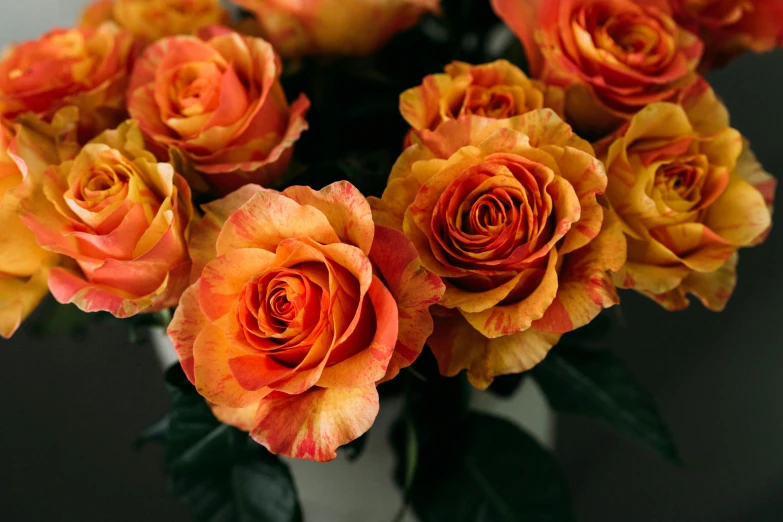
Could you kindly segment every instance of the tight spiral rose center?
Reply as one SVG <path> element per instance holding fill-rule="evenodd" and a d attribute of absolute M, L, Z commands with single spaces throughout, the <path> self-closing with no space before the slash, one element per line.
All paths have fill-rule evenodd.
<path fill-rule="evenodd" d="M 709 165 L 703 154 L 693 156 L 685 156 L 672 163 L 666 164 L 658 168 L 655 178 L 655 188 L 661 195 L 664 200 L 671 203 L 682 201 L 697 204 L 701 199 L 703 190 L 709 169 Z"/>
<path fill-rule="evenodd" d="M 114 196 L 126 191 L 131 175 L 127 168 L 120 166 L 116 169 L 105 165 L 95 166 L 79 177 L 71 190 L 71 197 L 85 208 L 97 206 Z"/>
<path fill-rule="evenodd" d="M 642 13 L 627 12 L 612 14 L 603 5 L 597 4 L 592 8 L 587 8 L 583 18 L 585 26 L 579 30 L 591 35 L 593 43 L 597 48 L 609 53 L 616 59 L 630 67 L 637 68 L 657 68 L 667 63 L 674 54 L 676 43 L 662 21 Z"/>
<path fill-rule="evenodd" d="M 305 353 L 301 349 L 309 345 L 305 341 L 317 330 L 320 323 L 322 290 L 320 286 L 312 281 L 311 277 L 319 278 L 322 270 L 315 266 L 303 266 L 290 268 L 277 268 L 266 272 L 249 280 L 242 289 L 237 309 L 237 317 L 247 341 L 254 347 L 282 358 L 284 362 L 293 364 L 299 362 Z"/>
<path fill-rule="evenodd" d="M 219 101 L 220 83 L 223 72 L 216 63 L 189 63 L 180 68 L 176 73 L 172 87 L 172 97 L 177 111 L 180 115 L 188 117 L 200 115 L 215 110 Z"/>
<path fill-rule="evenodd" d="M 513 95 L 507 89 L 502 86 L 487 88 L 479 86 L 471 86 L 467 90 L 461 111 L 460 116 L 470 114 L 498 119 L 509 117 L 516 113 L 516 103 Z"/>
<path fill-rule="evenodd" d="M 499 157 L 468 169 L 452 181 L 438 200 L 432 219 L 433 231 L 437 232 L 437 239 L 450 263 L 456 266 L 471 268 L 477 263 L 502 261 L 512 263 L 524 260 L 530 252 L 548 240 L 550 233 L 551 199 L 547 189 L 551 173 L 545 167 L 520 157 L 510 161 Z"/>

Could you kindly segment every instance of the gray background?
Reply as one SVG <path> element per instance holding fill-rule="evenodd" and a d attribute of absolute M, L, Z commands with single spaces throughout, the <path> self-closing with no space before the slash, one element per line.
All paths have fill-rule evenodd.
<path fill-rule="evenodd" d="M 669 314 L 641 297 L 626 292 L 622 312 L 627 326 L 613 333 L 613 344 L 656 397 L 686 460 L 685 468 L 677 468 L 582 419 L 560 418 L 558 450 L 571 482 L 580 522 L 783 522 L 783 393 L 782 272 L 783 227 L 777 226 L 764 246 L 741 253 L 739 286 L 725 313 L 716 316 L 697 305 L 682 313 Z M 185 512 L 167 494 L 160 453 L 156 448 L 135 452 L 131 447 L 134 436 L 164 412 L 168 401 L 151 348 L 130 345 L 123 325 L 107 324 L 92 328 L 85 340 L 32 338 L 23 330 L 10 341 L 0 341 L 0 520 L 12 522 L 93 522 L 186 521 Z M 750 139 L 759 158 L 773 175 L 783 173 L 783 147 L 781 89 L 783 82 L 783 51 L 762 56 L 747 55 L 709 77 L 731 111 L 733 124 Z M 69 23 L 78 11 L 79 1 L 1 0 L 0 44 L 33 37 L 58 23 Z"/>

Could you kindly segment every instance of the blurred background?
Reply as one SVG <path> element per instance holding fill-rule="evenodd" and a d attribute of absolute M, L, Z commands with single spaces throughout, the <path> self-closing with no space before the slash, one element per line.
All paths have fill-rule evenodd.
<path fill-rule="evenodd" d="M 783 226 L 777 225 L 764 246 L 740 252 L 739 285 L 724 314 L 707 313 L 698 303 L 685 312 L 670 314 L 644 298 L 625 292 L 622 310 L 624 325 L 612 333 L 612 344 L 656 398 L 686 461 L 680 469 L 586 420 L 561 416 L 557 422 L 556 448 L 571 484 L 579 522 L 783 522 L 783 379 L 783 269 Z M 152 348 L 130 344 L 125 325 L 109 322 L 91 327 L 83 338 L 33 337 L 25 327 L 10 341 L 0 341 L 0 520 L 6 522 L 124 522 L 187 521 L 186 513 L 167 492 L 160 448 L 132 449 L 135 436 L 164 413 L 169 402 Z M 746 55 L 708 78 L 731 111 L 733 125 L 749 138 L 757 155 L 768 171 L 783 179 L 783 102 L 783 51 L 762 56 Z M 0 25 L 0 44 L 31 38 L 59 24 L 66 25 L 76 18 L 81 0 L 4 0 Z"/>

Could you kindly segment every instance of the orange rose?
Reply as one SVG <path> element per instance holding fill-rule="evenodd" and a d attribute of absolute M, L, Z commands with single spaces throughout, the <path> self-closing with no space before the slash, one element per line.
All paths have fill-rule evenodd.
<path fill-rule="evenodd" d="M 189 189 L 183 178 L 167 163 L 157 163 L 154 156 L 144 149 L 143 135 L 132 121 L 125 122 L 116 130 L 106 131 L 81 149 L 63 150 L 53 155 L 53 147 L 70 132 L 63 122 L 69 121 L 58 113 L 52 125 L 30 119 L 23 121 L 16 143 L 20 167 L 26 171 L 24 182 L 11 192 L 19 207 L 22 220 L 35 235 L 39 244 L 46 249 L 74 259 L 81 272 L 59 268 L 51 269 L 48 286 L 58 302 L 75 304 L 85 312 L 107 311 L 120 318 L 174 306 L 188 283 L 190 267 L 185 236 L 192 214 Z"/>
<path fill-rule="evenodd" d="M 59 108 L 74 104 L 80 111 L 82 142 L 119 123 L 125 118 L 125 92 L 134 54 L 133 36 L 129 33 L 119 30 L 110 23 L 94 29 L 56 29 L 33 41 L 29 41 L 10 48 L 0 63 L 0 117 L 10 120 L 25 112 L 33 112 L 44 117 L 51 117 Z"/>
<path fill-rule="evenodd" d="M 776 182 L 762 170 L 749 151 L 743 152 L 743 141 L 740 133 L 729 127 L 727 113 L 706 84 L 699 92 L 686 99 L 683 106 L 667 103 L 652 104 L 635 116 L 610 147 L 605 161 L 609 180 L 606 194 L 622 221 L 628 240 L 627 264 L 614 276 L 618 286 L 635 289 L 653 298 L 669 310 L 676 310 L 688 306 L 687 293 L 693 293 L 711 310 L 723 310 L 736 283 L 737 248 L 754 244 L 763 238 L 771 224 L 770 206 Z"/>
<path fill-rule="evenodd" d="M 21 323 L 37 305 L 47 292 L 47 274 L 57 257 L 39 247 L 34 236 L 24 225 L 17 215 L 11 198 L 5 199 L 6 192 L 22 183 L 22 174 L 8 154 L 8 149 L 11 139 L 11 132 L 0 124 L 0 244 L 4 245 L 0 253 L 0 336 L 8 338 L 14 333 Z"/>
<path fill-rule="evenodd" d="M 590 145 L 576 135 L 554 112 L 545 108 L 503 121 L 473 116 L 445 122 L 435 132 L 421 131 L 418 143 L 406 149 L 394 166 L 382 199 L 371 199 L 377 221 L 403 230 L 416 247 L 424 267 L 443 278 L 446 288 L 434 333 L 428 342 L 436 357 L 442 374 L 451 376 L 466 368 L 473 385 L 485 389 L 496 375 L 526 371 L 541 361 L 562 334 L 589 323 L 603 308 L 619 302 L 607 270 L 617 270 L 623 263 L 625 244 L 618 222 L 595 199 L 606 188 L 606 176 Z"/>
<path fill-rule="evenodd" d="M 534 76 L 546 82 L 567 88 L 565 113 L 578 129 L 596 135 L 609 133 L 649 103 L 675 99 L 679 91 L 697 79 L 694 72 L 699 63 L 703 48 L 701 41 L 694 35 L 678 27 L 670 16 L 668 3 L 662 0 L 492 0 L 495 10 L 524 43 Z"/>
<path fill-rule="evenodd" d="M 680 25 L 701 36 L 706 45 L 706 53 L 705 62 L 721 64 L 736 55 L 746 50 L 765 52 L 783 44 L 783 3 L 779 0 L 671 0 L 676 20 Z"/>
<path fill-rule="evenodd" d="M 420 86 L 406 90 L 400 97 L 400 112 L 414 130 L 434 130 L 443 122 L 470 114 L 500 119 L 520 115 L 532 110 L 552 107 L 559 115 L 563 113 L 563 92 L 560 88 L 546 86 L 541 82 L 529 79 L 520 69 L 505 60 L 498 60 L 491 63 L 475 66 L 462 62 L 456 61 L 445 67 L 445 73 L 426 76 Z"/>
<path fill-rule="evenodd" d="M 205 26 L 224 23 L 228 20 L 228 14 L 218 0 L 96 0 L 87 7 L 81 15 L 80 27 L 96 27 L 107 21 L 112 21 L 121 27 L 128 30 L 136 36 L 148 42 L 167 36 L 179 34 L 191 34 L 197 29 Z"/>
<path fill-rule="evenodd" d="M 263 35 L 284 57 L 311 54 L 370 55 L 385 44 L 393 35 L 414 25 L 425 12 L 438 12 L 440 0 L 314 0 L 310 1 L 290 0 L 231 0 L 236 4 L 255 13 Z"/>
<path fill-rule="evenodd" d="M 201 277 L 185 292 L 168 331 L 187 376 L 211 404 L 218 419 L 250 432 L 253 438 L 274 453 L 320 461 L 332 460 L 337 447 L 353 440 L 369 429 L 379 409 L 376 382 L 390 379 L 417 357 L 433 328 L 428 306 L 437 302 L 444 289 L 440 279 L 422 269 L 414 248 L 402 233 L 373 223 L 370 207 L 360 193 L 348 182 L 338 182 L 318 191 L 303 186 L 291 187 L 280 193 L 251 184 L 204 207 L 205 216 L 194 229 L 190 248 Z"/>
<path fill-rule="evenodd" d="M 279 81 L 281 66 L 271 46 L 262 39 L 245 36 L 216 26 L 202 32 L 203 39 L 191 36 L 167 37 L 150 45 L 134 67 L 128 97 L 128 110 L 149 139 L 165 149 L 174 149 L 186 157 L 192 167 L 203 175 L 212 188 L 223 195 L 251 181 L 265 185 L 275 182 L 286 170 L 292 155 L 293 145 L 308 126 L 303 117 L 309 106 L 309 100 L 303 95 L 290 107 Z"/>

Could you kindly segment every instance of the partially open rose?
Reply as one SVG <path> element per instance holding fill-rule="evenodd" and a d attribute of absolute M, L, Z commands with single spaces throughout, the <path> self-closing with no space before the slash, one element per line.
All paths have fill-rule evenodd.
<path fill-rule="evenodd" d="M 8 154 L 8 149 L 11 139 L 11 132 L 4 126 L 0 124 L 0 244 L 4 246 L 0 250 L 0 337 L 8 338 L 14 333 L 21 323 L 37 305 L 47 292 L 47 277 L 49 269 L 57 261 L 57 256 L 46 251 L 37 244 L 34 236 L 24 225 L 17 214 L 11 198 L 5 198 L 7 192 L 22 183 L 22 174 Z"/>
<path fill-rule="evenodd" d="M 705 43 L 705 65 L 720 65 L 729 59 L 746 50 L 765 52 L 783 44 L 783 3 L 779 0 L 671 0 L 676 21 L 685 28 L 701 36 Z"/>
<path fill-rule="evenodd" d="M 225 194 L 247 183 L 272 184 L 284 173 L 291 159 L 294 144 L 307 127 L 304 115 L 310 104 L 303 94 L 290 107 L 279 80 L 281 65 L 270 45 L 262 39 L 245 36 L 214 25 L 199 32 L 200 36 L 175 36 L 162 39 L 149 46 L 135 66 L 128 94 L 128 110 L 148 138 L 164 150 L 171 150 L 184 156 L 191 167 L 203 175 L 211 188 L 218 193 Z"/>
<path fill-rule="evenodd" d="M 659 0 L 492 0 L 495 10 L 524 43 L 534 77 L 549 83 L 567 88 L 566 101 L 566 116 L 579 130 L 589 133 L 593 137 L 609 133 L 649 103 L 673 100 L 680 91 L 696 79 L 695 72 L 704 47 L 698 37 L 678 26 L 671 17 L 668 1 Z"/>
<path fill-rule="evenodd" d="M 142 134 L 132 121 L 125 122 L 116 130 L 106 131 L 79 150 L 78 146 L 53 156 L 55 147 L 64 137 L 62 112 L 57 114 L 52 125 L 31 118 L 24 120 L 15 143 L 21 169 L 25 171 L 25 181 L 11 192 L 18 205 L 22 221 L 31 230 L 42 247 L 73 259 L 79 269 L 53 268 L 49 276 L 49 288 L 59 302 L 75 304 L 84 311 L 108 311 L 119 318 L 175 305 L 188 282 L 190 270 L 186 241 L 186 233 L 192 214 L 189 189 L 183 178 L 167 163 L 158 163 L 153 155 L 145 149 Z"/>
<path fill-rule="evenodd" d="M 424 13 L 437 11 L 441 0 L 231 0 L 236 4 L 256 14 L 263 36 L 272 43 L 283 56 L 297 56 L 311 54 L 367 55 L 373 53 L 390 39 L 394 34 L 415 24 Z"/>
<path fill-rule="evenodd" d="M 168 331 L 185 372 L 222 421 L 248 431 L 253 438 L 274 453 L 320 461 L 332 460 L 337 447 L 357 438 L 371 427 L 379 408 L 376 383 L 391 378 L 417 358 L 433 328 L 428 306 L 438 302 L 444 288 L 439 278 L 423 269 L 413 246 L 400 232 L 373 223 L 370 207 L 359 191 L 347 182 L 338 182 L 318 191 L 302 186 L 291 187 L 280 193 L 251 184 L 204 207 L 205 216 L 194 229 L 190 249 L 200 278 L 185 292 Z"/>
<path fill-rule="evenodd" d="M 443 122 L 470 114 L 500 119 L 520 115 L 532 110 L 550 108 L 561 115 L 563 111 L 563 91 L 556 87 L 545 86 L 542 82 L 530 79 L 518 68 L 504 59 L 478 66 L 456 61 L 445 67 L 445 74 L 434 74 L 425 77 L 421 85 L 407 90 L 400 95 L 400 113 L 414 130 L 434 130 Z"/>
<path fill-rule="evenodd" d="M 56 29 L 35 40 L 25 42 L 9 48 L 0 62 L 0 117 L 10 121 L 22 113 L 31 112 L 48 119 L 60 108 L 70 105 L 78 106 L 80 113 L 80 137 L 83 143 L 106 129 L 114 127 L 125 118 L 125 93 L 134 56 L 133 36 L 110 23 L 94 29 Z"/>
<path fill-rule="evenodd" d="M 413 241 L 425 268 L 442 277 L 447 287 L 436 317 L 434 334 L 428 342 L 438 361 L 442 373 L 451 376 L 466 368 L 470 382 L 485 389 L 496 375 L 526 371 L 540 362 L 562 334 L 589 323 L 603 308 L 619 302 L 607 270 L 617 270 L 625 260 L 625 243 L 616 220 L 596 200 L 606 187 L 606 175 L 589 144 L 577 136 L 552 110 L 537 110 L 505 121 L 469 116 L 442 123 L 435 132 L 418 132 L 418 143 L 408 148 L 396 162 L 381 200 L 371 199 L 377 221 L 399 228 Z"/>
<path fill-rule="evenodd" d="M 229 17 L 227 12 L 221 5 L 220 0 L 96 0 L 85 9 L 80 20 L 80 26 L 94 28 L 110 20 L 146 42 L 151 42 L 166 36 L 181 34 L 190 34 L 202 27 L 226 22 Z"/>
<path fill-rule="evenodd" d="M 624 267 L 614 275 L 618 286 L 635 289 L 652 297 L 668 309 L 675 310 L 688 306 L 687 293 L 695 294 L 709 309 L 720 310 L 724 308 L 736 283 L 737 248 L 751 245 L 763 239 L 771 224 L 770 210 L 775 184 L 774 179 L 763 171 L 738 132 L 728 126 L 727 113 L 709 88 L 704 87 L 686 100 L 683 106 L 667 103 L 652 104 L 637 114 L 610 147 L 605 161 L 609 178 L 607 196 L 623 223 L 623 229 L 628 238 L 628 259 Z"/>

